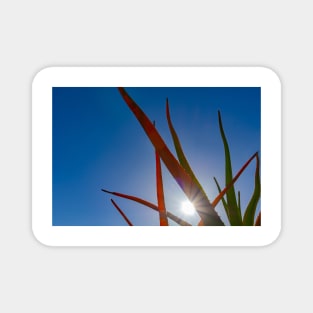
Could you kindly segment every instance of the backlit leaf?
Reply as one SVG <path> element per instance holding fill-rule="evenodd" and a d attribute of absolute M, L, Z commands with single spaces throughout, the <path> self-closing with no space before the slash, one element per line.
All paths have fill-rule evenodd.
<path fill-rule="evenodd" d="M 246 226 L 253 226 L 254 224 L 255 213 L 256 211 L 257 205 L 259 201 L 261 192 L 260 177 L 260 175 L 259 158 L 257 153 L 256 157 L 256 161 L 255 180 L 255 185 L 253 194 L 249 202 L 244 215 L 243 224 Z"/>
<path fill-rule="evenodd" d="M 125 220 L 129 226 L 133 226 L 133 225 L 124 213 L 114 201 L 112 198 L 111 201 L 115 207 Z"/>
<path fill-rule="evenodd" d="M 152 209 L 155 211 L 159 212 L 158 206 L 140 198 L 124 194 L 110 191 L 104 189 L 100 189 L 104 192 L 107 193 L 123 198 L 136 202 Z M 193 226 L 172 213 L 168 211 L 167 210 L 166 214 L 168 217 L 181 226 Z"/>
<path fill-rule="evenodd" d="M 160 226 L 169 226 L 167 217 L 165 204 L 163 187 L 162 174 L 160 158 L 157 151 L 155 151 L 156 167 L 156 176 L 157 196 L 158 205 L 160 221 Z"/>
<path fill-rule="evenodd" d="M 177 156 L 179 161 L 182 166 L 191 177 L 201 190 L 202 190 L 203 194 L 205 194 L 205 193 L 202 187 L 191 168 L 187 159 L 184 153 L 178 136 L 175 130 L 171 120 L 169 108 L 169 103 L 167 98 L 166 100 L 166 113 L 168 124 L 171 134 L 175 148 Z"/>
<path fill-rule="evenodd" d="M 232 226 L 241 226 L 242 224 L 242 219 L 241 212 L 237 204 L 235 191 L 234 186 L 230 184 L 233 178 L 232 173 L 232 167 L 230 153 L 228 144 L 223 127 L 220 111 L 218 111 L 218 115 L 219 125 L 221 136 L 223 141 L 225 156 L 225 185 L 231 187 L 227 190 L 226 195 L 227 203 L 228 207 L 229 215 L 230 222 Z"/>
<path fill-rule="evenodd" d="M 188 198 L 192 203 L 206 226 L 224 226 L 223 222 L 213 208 L 208 198 L 185 170 L 175 158 L 151 122 L 143 111 L 127 93 L 124 88 L 120 87 L 118 89 L 124 100 L 135 116 L 143 128 L 146 134 L 157 151 L 160 157 L 171 174 Z"/>

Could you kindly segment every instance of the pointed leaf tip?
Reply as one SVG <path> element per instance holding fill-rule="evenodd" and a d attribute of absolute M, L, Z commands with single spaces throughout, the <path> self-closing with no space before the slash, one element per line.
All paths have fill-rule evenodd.
<path fill-rule="evenodd" d="M 261 193 L 260 171 L 260 165 L 258 153 L 255 154 L 256 158 L 255 181 L 254 190 L 248 205 L 245 212 L 243 221 L 245 226 L 252 226 L 254 222 L 254 218 L 257 206 L 260 199 Z"/>
<path fill-rule="evenodd" d="M 119 207 L 112 198 L 111 201 L 114 206 L 122 216 L 129 226 L 133 226 L 133 225 L 130 221 L 125 214 Z"/>
<path fill-rule="evenodd" d="M 228 143 L 223 126 L 221 115 L 220 111 L 218 109 L 218 118 L 220 133 L 222 140 L 224 148 L 225 166 L 225 185 L 228 186 L 226 193 L 226 196 L 230 221 L 231 226 L 242 226 L 242 220 L 241 212 L 238 206 L 234 187 L 232 181 L 233 181 L 232 166 L 231 157 Z"/>

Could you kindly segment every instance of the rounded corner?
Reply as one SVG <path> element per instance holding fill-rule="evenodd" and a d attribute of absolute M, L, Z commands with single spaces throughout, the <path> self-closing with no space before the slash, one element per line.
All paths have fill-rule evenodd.
<path fill-rule="evenodd" d="M 37 242 L 45 247 L 53 247 L 53 245 L 46 243 L 45 240 L 42 239 L 40 234 L 38 234 L 38 233 L 34 228 L 34 227 L 31 228 L 33 237 Z"/>
<path fill-rule="evenodd" d="M 269 238 L 270 240 L 260 246 L 263 247 L 267 247 L 272 245 L 276 243 L 281 236 L 282 230 L 281 224 L 277 230 L 276 229 L 274 234 L 273 232 L 273 235 Z"/>
<path fill-rule="evenodd" d="M 277 71 L 269 67 L 265 66 L 261 66 L 257 68 L 264 72 L 267 78 L 270 78 L 277 82 L 279 86 L 281 89 L 282 84 L 282 80 L 281 80 L 280 76 Z"/>
<path fill-rule="evenodd" d="M 56 67 L 49 66 L 47 67 L 42 68 L 38 71 L 37 71 L 33 77 L 32 82 L 32 86 L 34 87 L 38 81 L 39 81 L 47 75 L 47 72 L 49 72 Z"/>

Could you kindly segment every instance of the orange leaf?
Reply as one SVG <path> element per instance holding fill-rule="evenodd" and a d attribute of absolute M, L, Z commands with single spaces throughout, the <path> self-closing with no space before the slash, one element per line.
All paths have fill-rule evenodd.
<path fill-rule="evenodd" d="M 140 198 L 128 195 L 115 192 L 112 192 L 104 189 L 100 189 L 104 192 L 123 198 L 139 203 L 152 209 L 158 212 L 159 212 L 158 206 Z M 192 225 L 186 222 L 172 213 L 168 211 L 166 213 L 167 216 L 178 224 L 182 226 L 192 226 Z"/>
<path fill-rule="evenodd" d="M 129 226 L 133 226 L 133 225 L 124 213 L 118 206 L 114 201 L 112 198 L 111 201 L 115 207 L 125 220 L 128 224 Z"/>
<path fill-rule="evenodd" d="M 156 176 L 157 190 L 157 194 L 158 206 L 160 218 L 160 226 L 169 226 L 167 217 L 166 212 L 164 197 L 163 186 L 162 178 L 161 165 L 160 159 L 158 154 L 156 150 L 155 152 L 156 162 Z"/>

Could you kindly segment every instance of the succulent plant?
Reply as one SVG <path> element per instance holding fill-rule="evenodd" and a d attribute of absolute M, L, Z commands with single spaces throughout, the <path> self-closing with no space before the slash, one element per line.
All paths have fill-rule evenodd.
<path fill-rule="evenodd" d="M 218 110 L 218 115 L 219 127 L 224 147 L 225 167 L 225 186 L 223 190 L 215 177 L 214 178 L 218 191 L 218 194 L 214 200 L 210 201 L 194 173 L 184 153 L 178 136 L 175 130 L 171 119 L 168 99 L 166 99 L 166 115 L 168 124 L 176 152 L 177 159 L 172 153 L 157 130 L 154 122 L 150 120 L 139 106 L 126 91 L 123 87 L 119 87 L 118 90 L 127 105 L 141 125 L 155 150 L 156 168 L 157 204 L 151 203 L 143 199 L 129 195 L 123 194 L 102 189 L 102 191 L 113 195 L 134 201 L 158 212 L 159 214 L 160 226 L 169 226 L 168 219 L 175 221 L 178 225 L 185 226 L 193 226 L 167 210 L 164 199 L 164 194 L 162 177 L 161 160 L 165 166 L 192 204 L 200 218 L 199 226 L 226 226 L 214 208 L 222 201 L 230 226 L 261 226 L 261 213 L 255 218 L 257 206 L 260 199 L 261 190 L 260 177 L 260 162 L 258 152 L 254 153 L 241 168 L 235 176 L 233 176 L 231 158 L 230 152 L 226 136 L 223 127 L 221 114 Z M 240 200 L 240 191 L 237 197 L 234 184 L 254 158 L 256 160 L 255 179 L 254 191 L 242 217 L 242 210 Z M 111 199 L 113 204 L 126 221 L 129 226 L 133 225 L 117 204 Z"/>

